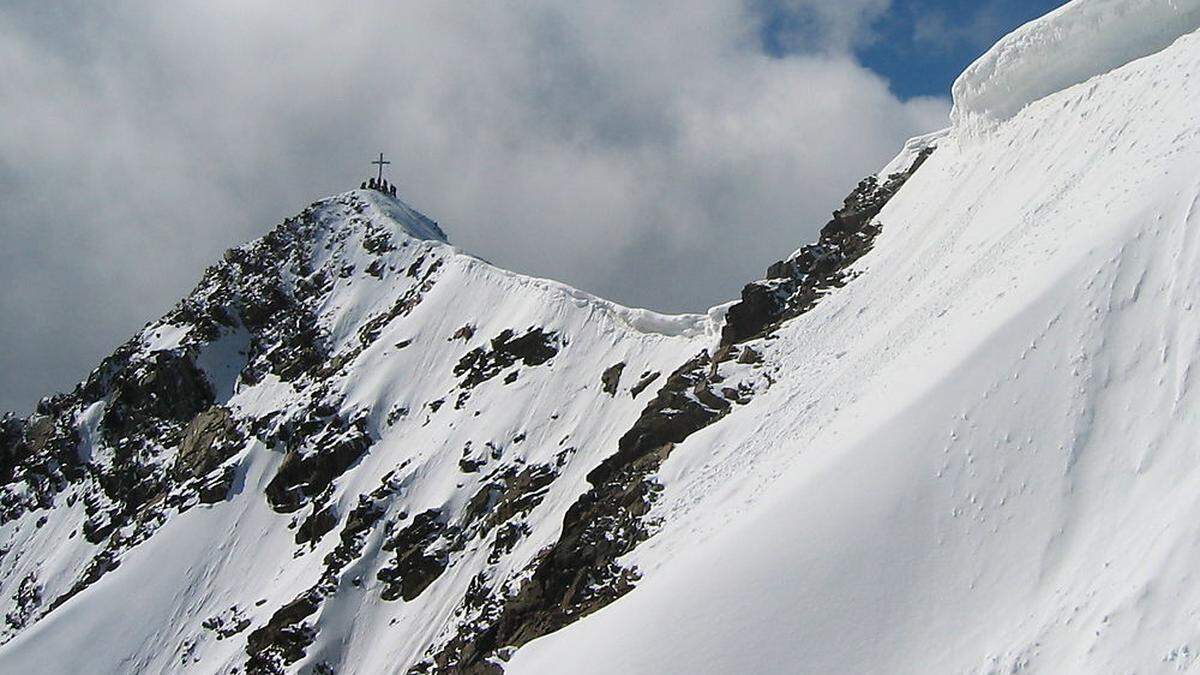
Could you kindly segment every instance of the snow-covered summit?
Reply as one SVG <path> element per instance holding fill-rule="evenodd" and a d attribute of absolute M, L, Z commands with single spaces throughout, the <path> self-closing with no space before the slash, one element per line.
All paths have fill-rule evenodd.
<path fill-rule="evenodd" d="M 1010 118 L 1027 105 L 1048 95 L 1115 69 L 1132 61 L 1161 51 L 1180 37 L 1200 28 L 1200 0 L 1073 0 L 1056 10 L 1025 25 L 1002 39 L 964 72 L 953 85 L 954 121 L 957 126 L 967 126 L 977 121 L 998 121 Z"/>

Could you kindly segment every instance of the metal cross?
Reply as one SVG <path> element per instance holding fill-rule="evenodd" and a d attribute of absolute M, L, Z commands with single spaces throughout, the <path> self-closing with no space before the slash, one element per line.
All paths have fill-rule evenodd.
<path fill-rule="evenodd" d="M 378 173 L 378 181 L 382 184 L 382 173 L 384 165 L 392 164 L 390 163 L 392 162 L 384 160 L 384 154 L 380 153 L 378 160 L 371 162 L 373 164 L 379 166 Z"/>

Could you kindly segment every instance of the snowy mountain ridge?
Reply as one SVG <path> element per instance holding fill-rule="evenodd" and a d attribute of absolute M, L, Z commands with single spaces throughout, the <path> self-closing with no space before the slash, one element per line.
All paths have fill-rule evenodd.
<path fill-rule="evenodd" d="M 179 544 L 170 533 L 218 547 L 228 532 L 237 532 L 242 551 L 219 576 L 235 588 L 283 573 L 279 599 L 261 610 L 273 613 L 299 598 L 323 600 L 335 565 L 348 563 L 355 545 L 375 545 L 384 597 L 405 598 L 437 579 L 450 554 L 408 551 L 394 563 L 415 565 L 402 579 L 381 561 L 389 544 L 349 538 L 385 518 L 413 523 L 389 528 L 442 541 L 442 548 L 464 548 L 489 512 L 508 510 L 508 517 L 485 525 L 488 536 L 503 525 L 505 534 L 484 556 L 494 564 L 527 536 L 544 539 L 554 531 L 535 532 L 518 517 L 545 499 L 568 499 L 585 466 L 569 461 L 581 449 L 566 441 L 581 430 L 601 445 L 653 390 L 645 391 L 691 342 L 713 333 L 708 316 L 667 316 L 624 308 L 562 285 L 502 271 L 450 247 L 436 224 L 382 193 L 356 190 L 316 203 L 257 242 L 230 251 L 178 308 L 131 340 L 73 393 L 46 400 L 28 421 L 5 418 L 5 576 L 21 599 L 7 624 L 10 636 L 32 623 L 47 631 L 73 620 L 70 599 L 111 574 L 138 567 L 137 555 L 161 567 L 163 550 Z M 233 648 L 232 667 L 249 656 L 248 668 L 269 672 L 309 642 L 300 625 L 268 626 L 258 644 Z M 241 599 L 189 620 L 200 637 L 245 627 L 254 610 Z M 136 668 L 167 671 L 198 657 L 205 644 L 190 640 L 171 651 L 152 650 Z M 219 509 L 222 518 L 192 509 L 246 500 L 257 506 Z M 556 395 L 546 388 L 547 377 L 574 382 Z M 97 663 L 98 654 L 85 653 L 66 671 Z M 178 623 L 166 616 L 140 615 L 129 620 Z M 132 629 L 105 617 L 102 632 Z M 575 387 L 597 393 L 572 404 Z M 342 520 L 342 540 L 329 532 Z M 192 519 L 221 525 L 186 525 Z"/>
<path fill-rule="evenodd" d="M 953 128 L 911 141 L 891 164 L 858 184 L 815 241 L 773 265 L 736 300 L 702 315 L 668 316 L 621 307 L 569 287 L 501 270 L 451 247 L 436 224 L 385 194 L 358 189 L 315 203 L 259 240 L 230 251 L 174 310 L 133 337 L 72 392 L 42 400 L 35 415 L 0 422 L 0 595 L 6 606 L 0 667 L 3 672 L 391 673 L 1160 672 L 1198 669 L 1200 593 L 1194 583 L 1200 522 L 1197 395 L 1192 376 L 1200 343 L 1198 213 L 1200 36 L 1171 26 L 1129 32 L 1147 37 L 1134 58 L 1055 90 L 1012 79 L 1045 51 L 996 49 L 971 68 L 992 84 L 967 93 L 962 110 L 991 112 L 1007 86 L 1012 108 L 980 126 L 959 116 Z M 1005 41 L 1047 45 L 1019 34 L 1076 36 L 1073 16 L 1112 38 L 1104 16 L 1177 17 L 1191 2 L 1077 1 Z"/>
<path fill-rule="evenodd" d="M 315 203 L 256 242 L 229 251 L 174 310 L 126 343 L 72 393 L 45 399 L 29 419 L 4 418 L 0 530 L 5 538 L 1 571 L 10 605 L 0 665 L 20 670 L 46 663 L 45 640 L 84 639 L 112 649 L 58 653 L 53 670 L 274 672 L 354 667 L 419 672 L 495 672 L 510 650 L 609 604 L 632 589 L 641 572 L 618 560 L 654 534 L 660 523 L 646 514 L 662 488 L 654 473 L 676 444 L 746 405 L 775 379 L 760 346 L 781 323 L 813 307 L 825 293 L 845 283 L 846 267 L 867 252 L 879 230 L 871 219 L 926 156 L 925 149 L 905 172 L 863 181 L 815 244 L 775 267 L 771 279 L 749 285 L 742 300 L 701 315 L 668 316 L 618 306 L 560 284 L 503 271 L 449 247 L 437 225 L 381 192 L 356 190 Z M 406 627 L 402 640 L 379 641 L 397 625 Z M 133 596 L 138 612 L 110 613 Z"/>

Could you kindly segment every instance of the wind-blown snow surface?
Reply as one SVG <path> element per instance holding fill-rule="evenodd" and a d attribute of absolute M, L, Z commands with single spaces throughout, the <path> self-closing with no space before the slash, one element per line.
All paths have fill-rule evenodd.
<path fill-rule="evenodd" d="M 782 329 L 766 355 L 782 362 L 779 385 L 677 448 L 664 466 L 666 530 L 630 557 L 648 573 L 636 592 L 586 619 L 520 649 L 507 670 L 512 673 L 1126 673 L 1200 669 L 1200 387 L 1200 36 L 1189 35 L 1162 52 L 1039 100 L 983 136 L 954 130 L 879 217 L 884 230 L 854 283 Z"/>

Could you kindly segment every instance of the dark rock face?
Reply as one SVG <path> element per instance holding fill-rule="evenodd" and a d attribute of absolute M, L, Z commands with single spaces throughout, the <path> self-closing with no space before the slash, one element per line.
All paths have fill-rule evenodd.
<path fill-rule="evenodd" d="M 823 228 L 818 242 L 805 247 L 793 257 L 773 264 L 768 270 L 767 279 L 749 284 L 743 289 L 740 302 L 730 307 L 722 334 L 721 345 L 726 346 L 742 343 L 769 333 L 781 323 L 811 309 L 826 290 L 842 286 L 848 281 L 848 268 L 871 249 L 881 227 L 872 221 L 890 200 L 933 152 L 931 147 L 922 151 L 908 170 L 889 176 L 882 184 L 873 177 L 864 179 L 845 201 L 843 207 L 833 214 L 833 219 Z"/>
<path fill-rule="evenodd" d="M 236 476 L 237 466 L 227 466 L 218 471 L 219 467 L 236 454 L 243 447 L 245 439 L 230 411 L 222 406 L 213 406 L 194 417 L 184 430 L 171 474 L 172 478 L 179 483 L 190 487 L 168 497 L 167 505 L 188 508 L 187 494 L 193 491 L 201 503 L 212 504 L 226 499 Z"/>
<path fill-rule="evenodd" d="M 741 351 L 737 359 L 737 363 L 745 365 L 752 365 L 764 362 L 761 354 L 752 348 L 747 346 L 741 349 Z"/>
<path fill-rule="evenodd" d="M 626 365 L 625 362 L 618 362 L 604 371 L 601 378 L 602 390 L 611 396 L 615 396 L 619 387 L 621 376 Z"/>
<path fill-rule="evenodd" d="M 362 416 L 350 422 L 326 407 L 318 406 L 310 410 L 309 415 L 285 427 L 280 434 L 287 453 L 275 476 L 266 488 L 267 500 L 275 510 L 282 513 L 294 512 L 329 489 L 335 479 L 356 463 L 369 449 L 373 442 Z"/>
<path fill-rule="evenodd" d="M 295 540 L 296 544 L 315 543 L 336 527 L 338 520 L 334 507 L 330 506 L 322 509 L 314 508 L 314 512 L 300 524 L 296 533 Z"/>
<path fill-rule="evenodd" d="M 102 421 L 102 427 L 109 443 L 119 442 L 121 437 L 152 431 L 146 427 L 158 422 L 184 424 L 213 403 L 215 393 L 188 353 L 177 351 L 160 351 L 151 353 L 148 359 L 118 373 L 112 383 L 113 392 Z"/>
<path fill-rule="evenodd" d="M 237 425 L 229 410 L 221 406 L 214 406 L 195 416 L 184 430 L 173 470 L 175 476 L 183 480 L 207 475 L 223 463 L 239 449 L 242 438 L 238 431 Z"/>
<path fill-rule="evenodd" d="M 508 328 L 491 340 L 488 347 L 479 347 L 472 350 L 462 357 L 454 369 L 454 374 L 461 378 L 461 386 L 467 390 L 489 380 L 519 361 L 527 366 L 536 366 L 544 364 L 555 356 L 559 350 L 558 336 L 552 332 L 546 332 L 539 328 L 530 328 L 524 335 L 514 337 L 515 332 Z"/>
<path fill-rule="evenodd" d="M 464 456 L 459 462 L 460 469 L 465 473 L 474 473 L 479 471 L 487 462 L 486 458 L 472 457 L 468 457 Z"/>
<path fill-rule="evenodd" d="M 449 339 L 451 341 L 462 339 L 465 342 L 469 342 L 476 332 L 476 327 L 472 324 L 468 323 L 460 327 Z"/>
<path fill-rule="evenodd" d="M 218 641 L 229 638 L 240 633 L 250 626 L 251 621 L 243 615 L 236 605 L 221 614 L 207 618 L 202 624 L 203 628 L 214 633 Z"/>
<path fill-rule="evenodd" d="M 228 499 L 230 491 L 233 487 L 237 473 L 237 466 L 229 466 L 199 481 L 196 485 L 198 499 L 202 504 L 213 504 Z"/>
<path fill-rule="evenodd" d="M 377 226 L 372 225 L 367 227 L 367 230 L 363 238 L 363 248 L 370 253 L 377 255 L 382 255 L 394 251 L 396 247 L 391 233 Z"/>
<path fill-rule="evenodd" d="M 630 388 L 631 397 L 636 398 L 660 377 L 662 373 L 655 371 L 647 371 L 641 375 L 636 383 Z"/>
<path fill-rule="evenodd" d="M 534 464 L 521 469 L 509 466 L 476 493 L 468 503 L 462 515 L 463 527 L 471 532 L 487 532 L 518 517 L 527 514 L 540 503 L 559 472 L 559 466 L 543 464 Z"/>
<path fill-rule="evenodd" d="M 69 415 L 47 410 L 50 414 L 36 413 L 27 420 L 5 417 L 0 432 L 0 474 L 4 475 L 4 490 L 0 495 L 0 524 L 6 523 L 32 510 L 50 508 L 56 495 L 72 481 L 79 479 L 82 469 L 77 449 L 79 437 Z"/>
<path fill-rule="evenodd" d="M 0 420 L 0 482 L 7 483 L 13 479 L 19 460 L 27 453 L 22 452 L 27 424 L 25 420 L 18 418 L 11 413 L 6 413 Z"/>
<path fill-rule="evenodd" d="M 450 538 L 456 533 L 447 524 L 445 515 L 439 509 L 431 509 L 414 516 L 412 523 L 400 530 L 384 543 L 383 550 L 396 552 L 390 565 L 379 570 L 378 579 L 386 585 L 381 597 L 385 600 L 396 600 L 402 598 L 408 602 L 417 597 L 446 570 L 449 559 Z"/>
<path fill-rule="evenodd" d="M 305 623 L 305 619 L 317 612 L 321 604 L 321 596 L 316 590 L 310 589 L 276 611 L 266 625 L 250 633 L 247 643 L 247 651 L 250 656 L 246 665 L 246 673 L 251 674 L 274 675 L 284 672 L 283 667 L 304 657 L 307 648 L 316 637 L 316 629 Z"/>

